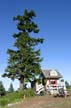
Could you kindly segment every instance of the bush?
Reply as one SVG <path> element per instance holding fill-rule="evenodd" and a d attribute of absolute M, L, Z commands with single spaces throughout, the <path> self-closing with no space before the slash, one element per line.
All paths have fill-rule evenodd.
<path fill-rule="evenodd" d="M 3 106 L 9 104 L 7 103 L 12 103 L 22 100 L 24 96 L 27 98 L 34 97 L 35 96 L 35 92 L 31 89 L 26 89 L 28 90 L 16 91 L 18 92 L 8 93 L 6 96 L 2 97 L 1 97 L 0 101 L 0 105 Z"/>
<path fill-rule="evenodd" d="M 4 106 L 8 104 L 9 103 L 8 99 L 4 99 L 4 98 L 0 100 L 0 106 Z"/>
<path fill-rule="evenodd" d="M 35 94 L 34 90 L 30 89 L 28 90 L 26 91 L 25 89 L 24 94 L 26 97 L 31 97 L 35 96 Z"/>

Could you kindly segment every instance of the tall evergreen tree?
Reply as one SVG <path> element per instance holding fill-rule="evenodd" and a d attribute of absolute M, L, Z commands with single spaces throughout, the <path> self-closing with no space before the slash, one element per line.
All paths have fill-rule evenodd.
<path fill-rule="evenodd" d="M 41 72 L 40 62 L 42 61 L 42 58 L 40 58 L 40 49 L 36 50 L 36 48 L 35 48 L 39 43 L 43 43 L 43 39 L 41 38 L 37 38 L 33 36 L 29 36 L 32 35 L 34 32 L 35 34 L 39 32 L 39 29 L 37 25 L 34 21 L 33 18 L 36 17 L 35 13 L 32 9 L 31 11 L 25 10 L 24 13 L 24 15 L 20 16 L 22 15 L 19 15 L 15 17 L 14 18 L 14 22 L 16 19 L 17 23 L 17 28 L 19 31 L 20 32 L 16 34 L 16 32 L 13 36 L 15 39 L 14 47 L 16 47 L 16 49 L 14 49 L 16 50 L 8 49 L 7 53 L 9 54 L 8 65 L 6 69 L 6 71 L 3 75 L 3 77 L 7 76 L 8 77 L 12 79 L 13 79 L 17 78 L 20 82 L 20 89 L 23 89 L 24 81 L 26 79 L 30 80 L 30 78 L 36 79 L 35 78 L 35 76 Z"/>
<path fill-rule="evenodd" d="M 0 96 L 6 95 L 5 94 L 6 92 L 4 87 L 2 81 L 0 81 Z"/>
<path fill-rule="evenodd" d="M 66 88 L 69 89 L 70 89 L 70 85 L 69 85 L 68 81 L 65 81 Z"/>
<path fill-rule="evenodd" d="M 8 92 L 10 93 L 14 92 L 14 89 L 12 84 L 11 82 Z"/>

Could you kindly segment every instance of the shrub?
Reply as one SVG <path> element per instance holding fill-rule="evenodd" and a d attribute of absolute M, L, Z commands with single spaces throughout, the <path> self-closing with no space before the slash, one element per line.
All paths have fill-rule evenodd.
<path fill-rule="evenodd" d="M 0 100 L 0 105 L 3 106 L 7 105 L 9 103 L 8 99 L 5 98 L 4 100 L 4 98 Z"/>
<path fill-rule="evenodd" d="M 16 91 L 18 92 L 8 93 L 6 96 L 2 97 L 1 97 L 0 101 L 0 105 L 3 106 L 9 104 L 7 103 L 12 103 L 22 100 L 24 96 L 27 98 L 29 98 L 35 96 L 35 92 L 31 89 L 26 89 L 28 90 Z"/>

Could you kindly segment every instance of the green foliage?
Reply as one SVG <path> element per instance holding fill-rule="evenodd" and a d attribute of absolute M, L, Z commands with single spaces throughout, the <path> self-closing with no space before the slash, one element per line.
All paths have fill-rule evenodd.
<path fill-rule="evenodd" d="M 0 81 L 0 96 L 4 96 L 6 92 L 4 87 L 2 81 Z"/>
<path fill-rule="evenodd" d="M 10 87 L 8 91 L 10 93 L 14 92 L 14 89 L 12 84 L 11 82 Z"/>
<path fill-rule="evenodd" d="M 36 50 L 36 46 L 40 43 L 43 43 L 43 39 L 41 38 L 34 38 L 33 36 L 29 36 L 33 33 L 38 33 L 39 31 L 39 29 L 37 25 L 34 21 L 33 18 L 36 16 L 34 11 L 30 10 L 32 11 L 25 10 L 24 13 L 24 15 L 20 16 L 22 15 L 19 15 L 15 17 L 14 16 L 14 21 L 17 21 L 17 28 L 19 31 L 20 32 L 16 34 L 16 32 L 13 36 L 15 39 L 14 47 L 16 47 L 16 50 L 8 49 L 7 52 L 9 54 L 8 65 L 6 69 L 6 71 L 3 75 L 3 77 L 7 77 L 6 76 L 12 79 L 13 81 L 16 77 L 16 79 L 20 80 L 20 82 L 24 84 L 24 79 L 30 80 L 30 78 L 36 79 L 35 78 L 35 77 L 38 73 L 39 75 L 41 71 L 40 63 L 42 60 L 42 58 L 40 58 L 40 49 Z"/>
<path fill-rule="evenodd" d="M 6 99 L 3 98 L 1 99 L 0 100 L 0 106 L 4 106 L 8 104 L 9 103 L 9 99 L 4 98 Z"/>
<path fill-rule="evenodd" d="M 71 87 L 68 82 L 69 81 L 65 81 L 66 88 L 69 89 L 71 88 Z"/>
<path fill-rule="evenodd" d="M 26 98 L 30 98 L 35 96 L 35 92 L 31 89 L 26 89 L 28 90 L 23 90 L 19 92 L 16 92 L 10 93 L 5 96 L 1 98 L 0 99 L 0 105 L 3 106 L 8 104 L 11 103 L 17 102 L 23 100 L 24 95 L 25 97 Z"/>

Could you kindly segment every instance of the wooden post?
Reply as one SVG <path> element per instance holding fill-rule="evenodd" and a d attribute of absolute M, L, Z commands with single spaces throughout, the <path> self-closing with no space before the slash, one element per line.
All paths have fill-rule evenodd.
<path fill-rule="evenodd" d="M 25 98 L 25 94 L 23 97 L 24 101 L 26 97 Z"/>

